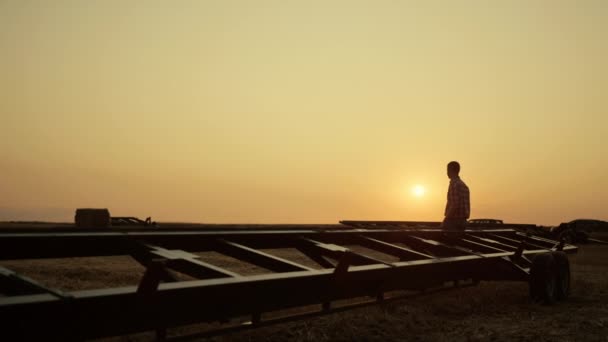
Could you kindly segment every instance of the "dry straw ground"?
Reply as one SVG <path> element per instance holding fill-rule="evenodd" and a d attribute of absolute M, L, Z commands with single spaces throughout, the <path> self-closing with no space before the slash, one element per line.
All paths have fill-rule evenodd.
<path fill-rule="evenodd" d="M 545 306 L 529 303 L 527 284 L 504 282 L 482 282 L 479 286 L 455 290 L 423 297 L 409 299 L 380 306 L 374 306 L 315 318 L 277 325 L 211 338 L 212 341 L 536 341 L 608 341 L 608 245 L 582 245 L 577 255 L 571 256 L 573 276 L 573 290 L 570 300 L 551 306 Z M 89 289 L 109 286 L 135 285 L 144 269 L 127 257 L 112 257 L 107 258 L 86 258 L 54 260 L 4 261 L 0 265 L 8 267 L 50 286 L 66 290 Z M 259 271 L 255 267 L 240 265 L 218 255 L 209 254 L 204 257 L 228 268 L 237 268 L 243 273 L 255 273 Z M 154 339 L 151 332 L 108 339 L 114 341 L 142 341 Z M 183 329 L 189 331 L 195 328 Z"/>

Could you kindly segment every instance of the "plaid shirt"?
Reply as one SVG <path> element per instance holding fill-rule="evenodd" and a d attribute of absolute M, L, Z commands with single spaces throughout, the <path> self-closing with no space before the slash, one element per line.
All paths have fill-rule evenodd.
<path fill-rule="evenodd" d="M 456 178 L 451 179 L 448 191 L 447 198 L 447 202 L 445 212 L 445 216 L 451 218 L 461 218 L 468 219 L 470 215 L 470 196 L 469 189 L 465 183 L 458 177 L 454 177 Z"/>

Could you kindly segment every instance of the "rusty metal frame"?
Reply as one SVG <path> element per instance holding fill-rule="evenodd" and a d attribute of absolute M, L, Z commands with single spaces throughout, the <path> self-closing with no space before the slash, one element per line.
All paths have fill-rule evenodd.
<path fill-rule="evenodd" d="M 363 297 L 373 298 L 370 302 L 382 302 L 390 291 L 424 291 L 440 288 L 446 283 L 471 284 L 489 280 L 528 281 L 532 255 L 559 250 L 574 254 L 577 250 L 575 246 L 521 233 L 511 228 L 469 229 L 463 232 L 443 231 L 428 223 L 345 221 L 343 226 L 275 226 L 262 229 L 239 229 L 216 226 L 212 229 L 189 228 L 184 226 L 153 229 L 86 231 L 63 230 L 43 231 L 31 230 L 0 232 L 0 265 L 2 260 L 129 255 L 147 269 L 140 282 L 134 287 L 65 292 L 49 288 L 5 268 L 0 269 L 0 318 L 5 332 L 24 339 L 44 338 L 50 336 L 63 339 L 86 339 L 156 330 L 159 337 L 166 337 L 165 329 L 200 322 L 225 322 L 237 317 L 250 316 L 250 327 L 290 318 L 263 320 L 263 313 L 320 304 L 321 310 L 293 317 L 304 317 L 331 312 L 333 301 Z M 214 251 L 268 270 L 264 275 L 245 276 L 213 264 L 194 252 Z M 320 267 L 312 268 L 265 251 L 273 248 L 295 248 Z M 392 263 L 347 247 L 353 244 L 399 259 Z M 180 281 L 174 272 L 183 273 L 198 280 Z"/>

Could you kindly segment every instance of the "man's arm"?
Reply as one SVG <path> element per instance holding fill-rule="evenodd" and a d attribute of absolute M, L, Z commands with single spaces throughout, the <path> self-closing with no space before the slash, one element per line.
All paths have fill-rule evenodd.
<path fill-rule="evenodd" d="M 460 189 L 454 184 L 450 184 L 449 190 L 448 193 L 448 201 L 446 207 L 445 217 L 448 218 L 453 217 L 457 201 L 458 201 L 460 194 Z"/>

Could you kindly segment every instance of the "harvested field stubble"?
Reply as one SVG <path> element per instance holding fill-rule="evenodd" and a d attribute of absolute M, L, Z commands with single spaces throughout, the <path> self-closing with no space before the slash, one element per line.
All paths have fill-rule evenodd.
<path fill-rule="evenodd" d="M 582 245 L 578 254 L 570 256 L 573 280 L 571 298 L 552 306 L 533 304 L 529 302 L 527 284 L 507 282 L 483 282 L 478 286 L 429 295 L 325 316 L 214 337 L 208 340 L 216 341 L 440 341 L 608 341 L 608 245 Z M 0 262 L 1 264 L 50 286 L 66 290 L 89 289 L 110 286 L 135 285 L 144 269 L 127 257 L 89 258 Z M 154 334 L 145 333 L 107 339 L 114 341 L 141 341 L 154 339 Z M 170 333 L 195 331 L 200 329 L 189 327 L 170 330 Z M 221 264 L 221 257 L 215 257 L 214 263 Z M 243 266 L 232 264 L 233 269 Z"/>

